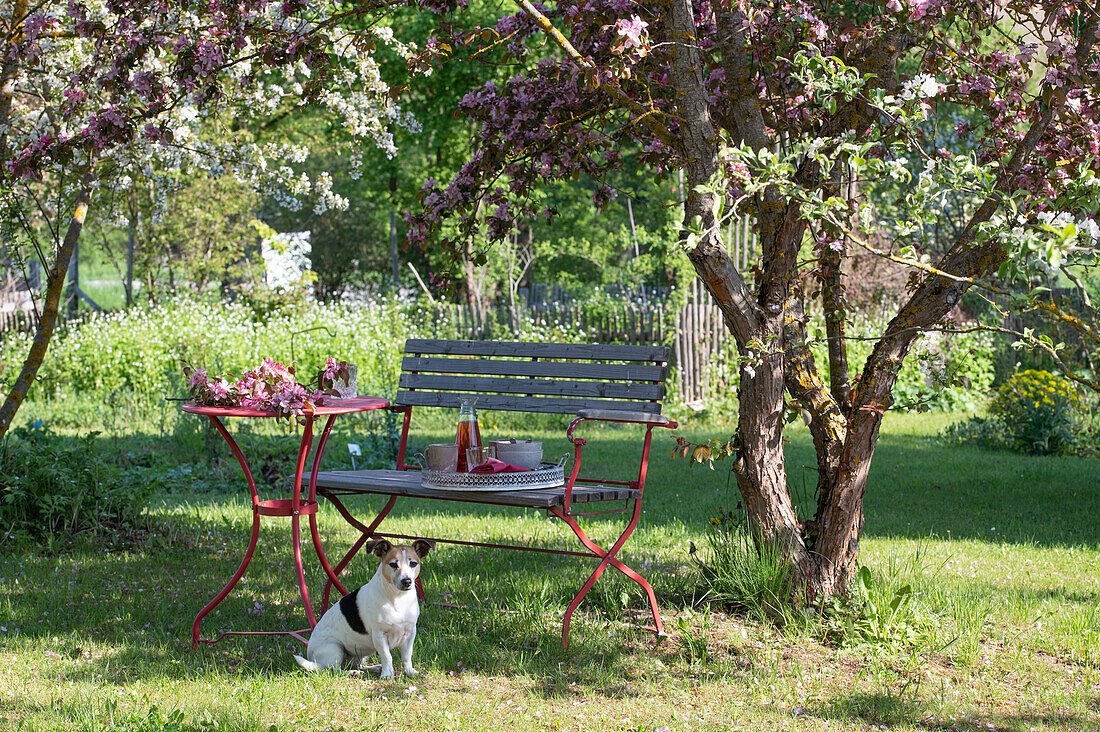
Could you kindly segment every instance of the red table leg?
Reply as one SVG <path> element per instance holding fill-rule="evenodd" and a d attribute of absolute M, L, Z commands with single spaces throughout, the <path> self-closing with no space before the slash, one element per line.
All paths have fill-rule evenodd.
<path fill-rule="evenodd" d="M 310 414 L 303 418 L 303 434 L 299 450 L 292 494 L 292 510 L 291 521 L 292 547 L 298 584 L 309 624 L 311 629 L 316 626 L 316 621 L 309 598 L 302 558 L 300 536 L 300 522 L 302 502 L 300 497 L 302 477 L 306 460 L 311 450 L 314 417 Z M 316 519 L 315 512 L 316 504 L 314 500 L 312 504 L 314 511 L 309 514 L 311 526 L 315 527 Z M 328 419 L 330 429 L 335 415 Z M 315 469 L 319 462 L 319 457 L 314 463 Z"/>
<path fill-rule="evenodd" d="M 214 639 L 200 638 L 200 625 L 203 618 L 225 599 L 240 580 L 250 563 L 258 543 L 260 516 L 290 517 L 292 547 L 297 581 L 310 629 L 317 625 L 309 599 L 300 545 L 300 519 L 302 515 L 309 515 L 313 524 L 318 506 L 315 500 L 302 500 L 300 495 L 301 481 L 305 462 L 312 446 L 313 416 L 306 416 L 303 422 L 303 435 L 299 450 L 295 481 L 291 499 L 260 500 L 254 478 L 241 449 L 216 415 L 206 415 L 229 446 L 241 467 L 249 487 L 253 512 L 253 519 L 250 539 L 240 566 L 225 587 L 199 612 L 194 621 L 192 631 L 192 646 L 196 648 L 199 643 L 214 643 L 226 634 L 289 634 L 302 640 L 301 631 L 254 633 L 227 631 Z"/>
<path fill-rule="evenodd" d="M 326 494 L 326 498 L 351 525 L 361 531 L 361 535 L 337 565 L 325 586 L 322 602 L 325 609 L 329 606 L 330 589 L 334 586 L 344 595 L 349 593 L 339 581 L 337 577 L 350 562 L 362 547 L 373 535 L 376 529 L 392 510 L 398 496 L 391 496 L 384 507 L 375 517 L 369 526 L 363 524 L 354 517 L 336 496 Z"/>
<path fill-rule="evenodd" d="M 199 634 L 201 620 L 211 611 L 227 596 L 243 575 L 251 560 L 258 541 L 260 515 L 258 511 L 259 503 L 258 494 L 253 476 L 241 450 L 218 418 L 211 415 L 208 418 L 227 443 L 242 468 L 250 491 L 253 509 L 253 520 L 250 540 L 243 559 L 236 572 L 224 588 L 199 612 L 194 621 L 192 632 L 192 647 L 196 648 L 201 640 Z"/>
<path fill-rule="evenodd" d="M 342 594 L 347 594 L 347 591 L 339 581 L 338 575 L 345 565 L 340 565 L 335 570 L 330 566 L 322 546 L 318 528 L 316 514 L 310 514 L 310 527 L 313 544 L 321 565 L 327 577 L 323 598 L 322 613 L 328 608 L 329 589 L 334 585 L 340 590 Z M 331 415 L 327 421 L 317 446 L 310 475 L 308 494 L 308 500 L 315 503 L 316 499 L 317 480 L 321 459 L 336 415 Z"/>

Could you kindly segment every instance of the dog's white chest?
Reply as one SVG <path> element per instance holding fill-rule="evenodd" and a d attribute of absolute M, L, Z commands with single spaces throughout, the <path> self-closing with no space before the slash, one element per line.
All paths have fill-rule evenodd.
<path fill-rule="evenodd" d="M 386 603 L 372 607 L 361 608 L 364 624 L 367 630 L 366 642 L 372 645 L 374 633 L 382 633 L 389 648 L 393 648 L 402 644 L 415 629 L 419 613 L 415 595 L 410 598 L 400 597 L 393 603 Z"/>

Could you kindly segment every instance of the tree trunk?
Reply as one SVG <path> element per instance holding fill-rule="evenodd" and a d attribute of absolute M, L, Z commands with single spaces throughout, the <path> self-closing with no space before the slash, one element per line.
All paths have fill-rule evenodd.
<path fill-rule="evenodd" d="M 801 578 L 809 576 L 812 565 L 812 557 L 807 548 L 788 487 L 783 446 L 785 370 L 785 361 L 782 349 L 782 317 L 773 316 L 765 319 L 754 342 L 768 344 L 762 352 L 751 352 L 740 373 L 738 438 L 739 450 L 734 467 L 743 504 L 757 543 L 775 546 L 785 553 L 796 572 L 795 588 L 802 586 Z"/>
<path fill-rule="evenodd" d="M 720 168 L 715 119 L 731 140 L 758 151 L 774 149 L 779 132 L 765 122 L 747 25 L 736 7 L 713 6 L 716 24 L 709 53 L 718 52 L 730 91 L 723 103 L 712 107 L 703 80 L 692 0 L 669 0 L 669 85 L 674 93 L 676 126 L 657 129 L 662 122 L 656 115 L 640 115 L 656 136 L 676 151 L 683 175 L 684 221 L 681 238 L 696 272 L 718 307 L 743 359 L 739 397 L 738 453 L 734 467 L 746 512 L 758 542 L 770 542 L 786 552 L 806 601 L 845 592 L 854 574 L 863 519 L 862 502 L 881 422 L 902 364 L 917 336 L 935 326 L 976 279 L 989 275 L 1006 255 L 996 242 L 978 242 L 979 227 L 1001 206 L 1001 195 L 1027 160 L 1052 117 L 1051 88 L 1046 84 L 1036 99 L 1032 125 L 1002 169 L 1001 182 L 985 200 L 947 254 L 898 313 L 868 359 L 853 394 L 847 361 L 841 252 L 826 254 L 822 285 L 830 348 L 830 384 L 821 379 L 807 344 L 804 309 L 797 258 L 808 225 L 797 200 L 773 185 L 755 194 L 753 203 L 762 250 L 762 270 L 756 278 L 756 293 L 751 292 L 722 244 L 712 187 Z M 809 418 L 819 473 L 817 513 L 813 519 L 800 526 L 787 485 L 782 446 L 785 390 Z M 865 74 L 870 88 L 894 92 L 898 59 L 918 42 L 898 28 L 856 49 L 849 61 Z M 844 103 L 818 131 L 827 140 L 847 130 L 864 130 L 880 113 L 863 97 Z M 817 159 L 806 155 L 792 179 L 805 190 L 840 193 L 843 175 L 826 182 Z M 516 0 L 581 68 L 591 66 L 528 0 Z M 1091 17 L 1084 23 L 1075 55 L 1083 67 L 1096 37 L 1097 21 Z M 603 85 L 613 100 L 636 112 L 636 105 L 612 85 Z"/>
<path fill-rule="evenodd" d="M 721 231 L 715 217 L 716 199 L 713 193 L 697 191 L 696 187 L 708 183 L 718 167 L 718 147 L 702 77 L 690 0 L 673 0 L 672 30 L 678 45 L 672 72 L 674 86 L 683 91 L 678 107 L 685 158 L 685 237 L 689 228 L 697 228 L 698 241 L 688 255 L 709 293 L 719 306 L 728 329 L 735 335 L 741 355 L 747 359 L 740 372 L 738 441 L 740 451 L 735 464 L 738 487 L 757 542 L 782 547 L 799 573 L 808 574 L 812 560 L 804 544 L 787 486 L 782 440 L 784 419 L 784 356 L 782 346 L 783 311 L 769 312 L 755 304 L 720 239 Z"/>
<path fill-rule="evenodd" d="M 92 170 L 90 165 L 82 176 L 80 189 L 75 202 L 74 212 L 64 238 L 58 249 L 54 265 L 47 273 L 47 285 L 43 301 L 43 308 L 34 339 L 19 375 L 0 409 L 0 439 L 6 434 L 16 413 L 27 395 L 44 359 L 59 317 L 59 305 L 72 255 L 78 241 L 86 215 L 93 182 Z"/>

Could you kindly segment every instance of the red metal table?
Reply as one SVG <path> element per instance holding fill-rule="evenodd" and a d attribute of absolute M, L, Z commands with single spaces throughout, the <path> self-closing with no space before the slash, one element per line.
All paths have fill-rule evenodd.
<path fill-rule="evenodd" d="M 317 624 L 309 598 L 302 558 L 300 535 L 300 518 L 308 515 L 313 544 L 320 563 L 330 581 L 339 586 L 336 575 L 325 556 L 320 540 L 316 518 L 317 505 L 316 494 L 317 476 L 322 455 L 333 424 L 338 415 L 384 408 L 390 404 L 386 399 L 369 396 L 358 396 L 349 399 L 332 400 L 330 404 L 315 407 L 314 412 L 297 418 L 304 429 L 298 453 L 291 498 L 260 500 L 254 478 L 242 451 L 221 421 L 222 417 L 276 417 L 275 412 L 239 407 L 214 407 L 186 403 L 181 407 L 184 412 L 206 416 L 225 440 L 241 466 L 251 494 L 253 517 L 250 540 L 241 564 L 227 584 L 195 617 L 192 632 L 192 648 L 201 643 L 214 643 L 229 635 L 290 635 L 305 643 L 306 639 L 302 634 L 307 633 Z M 213 639 L 200 638 L 200 624 L 203 618 L 225 599 L 242 577 L 250 563 L 257 545 L 261 516 L 290 517 L 292 549 L 298 585 L 309 624 L 307 629 L 286 631 L 224 631 Z M 313 447 L 313 426 L 317 417 L 328 417 L 315 451 L 306 499 L 300 496 L 305 463 Z"/>

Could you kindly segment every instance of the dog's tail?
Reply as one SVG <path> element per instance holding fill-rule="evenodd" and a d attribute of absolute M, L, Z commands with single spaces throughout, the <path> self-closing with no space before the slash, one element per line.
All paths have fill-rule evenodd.
<path fill-rule="evenodd" d="M 306 659 L 299 655 L 295 655 L 294 658 L 300 667 L 308 671 L 315 672 L 320 670 L 320 667 L 315 663 Z"/>

